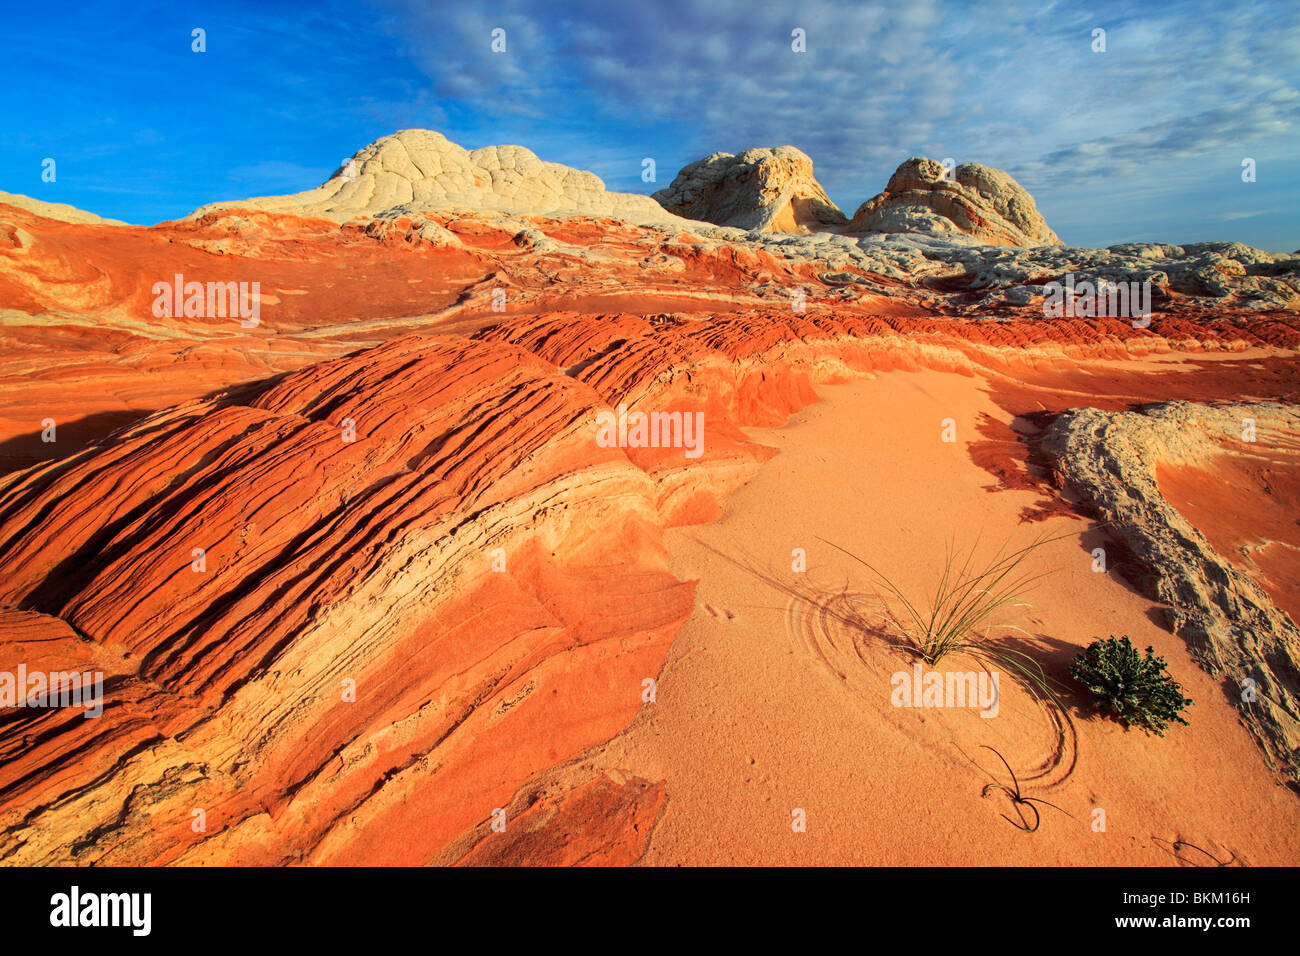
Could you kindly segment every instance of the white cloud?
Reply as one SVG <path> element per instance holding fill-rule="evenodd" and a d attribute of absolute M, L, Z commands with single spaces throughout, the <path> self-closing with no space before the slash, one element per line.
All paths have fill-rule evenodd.
<path fill-rule="evenodd" d="M 657 124 L 681 130 L 676 147 L 683 163 L 715 151 L 792 143 L 812 156 L 822 183 L 850 209 L 882 187 L 895 166 L 910 155 L 948 156 L 1007 169 L 1040 196 L 1080 183 L 1122 179 L 1126 187 L 1158 187 L 1163 167 L 1187 161 L 1222 163 L 1217 152 L 1292 133 L 1300 122 L 1300 9 L 1279 0 L 1229 8 L 1211 0 L 1165 7 L 1115 2 L 1079 7 L 1066 4 L 918 2 L 864 5 L 809 0 L 783 12 L 749 0 L 615 4 L 594 0 L 547 4 L 504 0 L 488 12 L 429 6 L 418 0 L 390 0 L 413 60 L 426 72 L 437 95 L 464 101 L 487 116 L 565 117 L 564 136 L 580 125 L 592 137 L 607 129 L 607 147 L 641 152 L 635 130 Z M 490 28 L 507 28 L 510 54 L 490 53 Z M 791 52 L 789 32 L 796 26 L 807 30 L 807 54 Z M 1107 52 L 1091 51 L 1093 27 L 1107 30 Z"/>

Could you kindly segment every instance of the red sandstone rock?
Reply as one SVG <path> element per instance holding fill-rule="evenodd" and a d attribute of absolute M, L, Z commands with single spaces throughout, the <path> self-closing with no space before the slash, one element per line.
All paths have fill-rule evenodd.
<path fill-rule="evenodd" d="M 149 228 L 67 223 L 0 205 L 0 308 L 6 316 L 0 398 L 0 663 L 103 670 L 105 714 L 94 721 L 69 711 L 31 710 L 0 725 L 0 858 L 11 863 L 626 863 L 637 858 L 666 795 L 656 781 L 622 779 L 616 768 L 562 769 L 628 724 L 693 603 L 693 585 L 669 574 L 661 535 L 668 525 L 708 521 L 773 452 L 747 439 L 745 426 L 777 425 L 816 398 L 816 385 L 901 367 L 988 374 L 1028 410 L 1059 398 L 1080 362 L 1164 353 L 1269 349 L 1272 362 L 1300 341 L 1294 312 L 1220 311 L 1174 297 L 1146 330 L 1120 318 L 1043 319 L 1041 309 L 1000 306 L 953 319 L 958 294 L 769 247 L 608 220 L 411 211 L 344 223 L 241 208 Z M 260 324 L 244 329 L 236 318 L 155 316 L 153 284 L 178 274 L 199 282 L 260 282 Z M 704 414 L 704 447 L 697 458 L 676 447 L 603 447 L 597 440 L 597 416 L 622 404 L 635 411 Z M 1294 373 L 1265 361 L 1254 370 L 1178 380 L 1205 393 L 1274 381 L 1294 401 Z M 1120 381 L 1106 402 L 1160 399 L 1169 382 Z M 1024 454 L 989 449 L 989 468 L 1009 483 L 1020 479 Z M 502 842 L 484 838 L 494 808 L 504 808 L 517 825 Z M 45 418 L 56 420 L 57 442 L 40 441 Z"/>

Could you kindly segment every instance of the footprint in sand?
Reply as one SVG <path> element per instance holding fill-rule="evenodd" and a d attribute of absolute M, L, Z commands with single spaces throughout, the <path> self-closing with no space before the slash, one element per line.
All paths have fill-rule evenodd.
<path fill-rule="evenodd" d="M 703 606 L 708 613 L 715 618 L 724 618 L 730 620 L 734 620 L 736 616 L 735 613 L 727 609 L 721 609 L 715 608 L 711 605 L 706 603 Z"/>

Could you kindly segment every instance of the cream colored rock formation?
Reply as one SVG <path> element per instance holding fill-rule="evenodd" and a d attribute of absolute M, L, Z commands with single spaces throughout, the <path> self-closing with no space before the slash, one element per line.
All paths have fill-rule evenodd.
<path fill-rule="evenodd" d="M 1024 247 L 1063 244 L 1038 212 L 1032 196 L 1005 172 L 978 164 L 964 164 L 955 168 L 953 179 L 946 179 L 943 164 L 928 158 L 911 158 L 898 167 L 883 192 L 859 206 L 848 229 L 853 232 L 920 233 L 948 238 L 962 233 L 987 244 Z"/>
<path fill-rule="evenodd" d="M 301 193 L 207 204 L 190 215 L 193 219 L 220 209 L 238 207 L 305 215 L 318 215 L 342 220 L 358 216 L 375 216 L 395 206 L 408 205 L 422 209 L 492 210 L 516 214 L 555 217 L 574 215 L 615 218 L 641 224 L 685 224 L 647 196 L 606 191 L 603 181 L 591 172 L 541 160 L 529 150 L 516 145 L 491 146 L 469 151 L 431 130 L 409 129 L 382 138 L 360 150 L 323 185 Z"/>
<path fill-rule="evenodd" d="M 112 225 L 117 226 L 128 225 L 123 221 L 101 217 L 68 204 L 47 202 L 24 195 L 0 191 L 0 204 L 10 205 L 49 219 L 70 223 L 88 225 Z"/>
<path fill-rule="evenodd" d="M 807 233 L 846 223 L 848 218 L 833 204 L 814 176 L 812 159 L 791 145 L 771 149 L 755 148 L 737 155 L 717 153 L 688 165 L 681 170 L 670 186 L 655 193 L 653 198 L 669 211 L 684 217 L 730 227 L 767 232 Z"/>

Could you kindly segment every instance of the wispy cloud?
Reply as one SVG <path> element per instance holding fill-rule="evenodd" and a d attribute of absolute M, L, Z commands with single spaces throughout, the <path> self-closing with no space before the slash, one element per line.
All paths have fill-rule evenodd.
<path fill-rule="evenodd" d="M 1159 187 L 1171 166 L 1200 162 L 1204 181 L 1226 168 L 1222 150 L 1275 150 L 1300 124 L 1297 64 L 1300 60 L 1300 13 L 1292 4 L 1263 2 L 1240 8 L 1205 2 L 1153 6 L 1119 1 L 1094 5 L 920 1 L 903 5 L 849 4 L 812 0 L 781 10 L 744 0 L 626 5 L 580 0 L 559 5 L 505 1 L 490 12 L 433 10 L 415 0 L 387 2 L 407 51 L 441 94 L 466 101 L 489 115 L 566 115 L 577 100 L 594 128 L 602 125 L 636 153 L 637 126 L 671 125 L 676 136 L 655 143 L 662 172 L 713 151 L 792 143 L 810 154 L 827 189 L 850 208 L 879 189 L 898 162 L 917 153 L 1008 168 L 1050 205 L 1053 192 L 1091 184 Z M 491 29 L 506 29 L 508 53 L 491 53 Z M 805 31 L 807 53 L 791 50 L 791 30 Z M 638 189 L 633 168 L 612 184 Z M 1105 51 L 1093 50 L 1096 29 L 1105 30 Z"/>
<path fill-rule="evenodd" d="M 790 143 L 808 152 L 828 193 L 848 211 L 880 189 L 898 164 L 913 154 L 983 163 L 1010 171 L 1033 193 L 1045 215 L 1071 225 L 1070 242 L 1111 242 L 1118 225 L 1097 211 L 1124 195 L 1123 215 L 1199 233 L 1224 210 L 1214 202 L 1248 156 L 1259 162 L 1258 189 L 1230 200 L 1252 210 L 1273 202 L 1294 210 L 1300 185 L 1300 159 L 1294 148 L 1300 117 L 1300 8 L 1291 0 L 1230 5 L 1214 0 L 1068 2 L 1064 0 L 802 0 L 778 5 L 750 0 L 660 0 L 652 5 L 586 0 L 498 0 L 492 4 L 432 4 L 424 0 L 328 0 L 301 10 L 247 0 L 195 12 L 145 0 L 128 19 L 89 4 L 68 9 L 51 0 L 6 24 L 0 50 L 23 64 L 0 111 L 0 184 L 18 188 L 38 176 L 42 156 L 60 158 L 60 181 L 43 192 L 75 204 L 79 190 L 138 180 L 155 184 L 153 203 L 95 211 L 128 219 L 175 217 L 221 194 L 232 178 L 250 193 L 308 189 L 358 147 L 402 127 L 431 126 L 467 147 L 516 142 L 548 160 L 593 169 L 614 189 L 651 192 L 683 165 L 710 153 Z M 1277 216 L 1241 220 L 1260 240 L 1295 247 L 1300 236 L 1278 237 Z M 208 30 L 208 53 L 191 53 L 188 31 L 199 22 Z M 658 183 L 641 182 L 641 158 L 657 161 Z M 493 52 L 493 30 L 504 30 L 505 52 Z M 1105 30 L 1106 51 L 1093 51 L 1095 30 Z M 791 49 L 796 28 L 806 37 L 806 52 Z"/>

